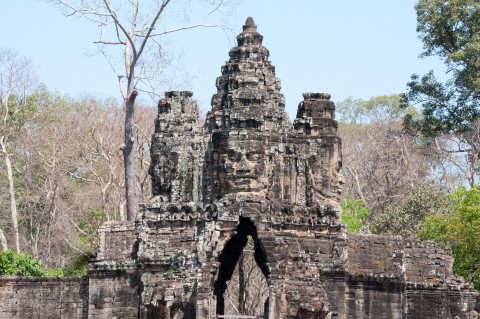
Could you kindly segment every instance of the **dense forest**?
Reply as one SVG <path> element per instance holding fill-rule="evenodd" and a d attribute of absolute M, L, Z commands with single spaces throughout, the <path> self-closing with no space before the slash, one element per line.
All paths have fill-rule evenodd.
<path fill-rule="evenodd" d="M 434 240 L 450 250 L 455 258 L 454 272 L 463 276 L 480 290 L 480 37 L 480 4 L 474 0 L 462 1 L 420 0 L 416 5 L 418 33 L 424 44 L 424 56 L 437 56 L 445 62 L 450 80 L 439 82 L 432 71 L 424 75 L 413 74 L 404 93 L 377 96 L 367 100 L 351 98 L 337 102 L 337 119 L 342 140 L 344 185 L 343 220 L 349 232 L 364 232 Z M 47 90 L 35 76 L 35 70 L 21 54 L 5 49 L 0 52 L 0 189 L 0 274 L 47 275 L 77 275 L 85 272 L 85 263 L 98 245 L 98 229 L 105 220 L 127 220 L 123 157 L 125 109 L 113 99 L 102 100 L 91 96 L 73 98 Z M 138 202 L 147 202 L 151 194 L 148 170 L 150 157 L 149 148 L 156 109 L 136 104 L 134 127 L 135 180 Z"/>

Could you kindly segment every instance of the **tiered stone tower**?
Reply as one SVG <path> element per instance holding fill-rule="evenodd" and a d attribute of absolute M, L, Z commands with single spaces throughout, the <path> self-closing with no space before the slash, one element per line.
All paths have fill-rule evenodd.
<path fill-rule="evenodd" d="M 285 103 L 280 84 L 253 19 L 249 17 L 237 38 L 238 46 L 233 49 L 216 82 L 217 92 L 212 99 L 212 108 L 203 124 L 198 120 L 198 108 L 190 92 L 168 92 L 159 103 L 151 150 L 152 199 L 143 209 L 135 224 L 127 222 L 105 223 L 100 235 L 100 250 L 89 266 L 88 278 L 32 283 L 28 280 L 0 280 L 0 314 L 10 318 L 31 318 L 33 313 L 16 311 L 16 304 L 44 306 L 37 318 L 85 318 L 202 319 L 235 318 L 235 311 L 270 319 L 340 318 L 473 319 L 480 310 L 480 294 L 471 290 L 464 280 L 451 274 L 452 258 L 432 243 L 383 236 L 347 234 L 341 222 L 342 158 L 334 105 L 327 93 L 305 93 L 292 125 L 284 109 Z M 245 256 L 250 256 L 258 268 L 252 286 L 241 280 L 247 277 Z M 255 295 L 256 313 L 247 313 L 244 300 Z M 234 299 L 229 292 L 236 289 L 238 293 Z M 42 288 L 49 286 L 49 294 L 44 294 Z M 46 295 L 59 296 L 51 300 Z"/>
<path fill-rule="evenodd" d="M 340 224 L 341 167 L 340 140 L 336 134 L 337 123 L 334 119 L 334 105 L 328 94 L 305 93 L 293 126 L 285 110 L 285 102 L 279 79 L 275 75 L 275 69 L 269 60 L 269 52 L 262 44 L 262 39 L 252 18 L 248 18 L 237 38 L 238 46 L 230 50 L 230 58 L 222 68 L 222 75 L 216 80 L 217 92 L 212 99 L 212 110 L 208 112 L 204 127 L 200 128 L 194 116 L 198 111 L 190 92 L 169 92 L 159 104 L 159 113 L 152 145 L 152 158 L 151 171 L 155 196 L 144 211 L 139 232 L 138 263 L 149 269 L 142 277 L 148 297 L 151 312 L 168 311 L 172 317 L 173 308 L 183 309 L 175 318 L 194 315 L 201 319 L 225 314 L 224 292 L 249 237 L 254 241 L 255 259 L 269 285 L 267 293 L 262 296 L 266 316 L 270 318 L 291 317 L 300 312 L 328 314 L 328 302 L 323 287 L 311 283 L 309 293 L 299 297 L 298 292 L 300 281 L 287 280 L 287 264 L 297 262 L 286 257 L 291 236 L 302 238 L 302 242 L 323 238 L 335 238 L 335 255 L 328 249 L 324 263 L 331 269 L 344 266 L 346 259 L 346 237 Z M 169 269 L 173 276 L 182 278 L 181 287 L 191 287 L 173 299 L 165 297 L 180 288 L 175 283 L 163 278 L 160 290 L 154 287 Z M 314 275 L 310 274 L 302 280 L 310 283 Z M 192 298 L 196 304 L 184 307 Z"/>

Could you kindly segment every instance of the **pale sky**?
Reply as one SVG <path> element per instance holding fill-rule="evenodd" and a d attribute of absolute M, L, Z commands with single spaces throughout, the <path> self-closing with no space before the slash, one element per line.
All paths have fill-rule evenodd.
<path fill-rule="evenodd" d="M 286 98 L 287 112 L 294 117 L 303 92 L 326 92 L 332 94 L 332 100 L 337 102 L 349 97 L 368 99 L 372 96 L 404 92 L 412 73 L 423 74 L 433 68 L 439 76 L 444 71 L 443 64 L 434 58 L 422 59 L 418 57 L 422 50 L 422 44 L 416 33 L 415 0 L 299 0 L 295 1 L 277 0 L 244 0 L 229 21 L 237 35 L 248 16 L 252 16 L 264 38 L 263 45 L 270 50 L 270 58 L 282 83 L 282 91 Z M 3 0 L 0 21 L 2 36 L 0 47 L 14 50 L 31 59 L 41 81 L 50 89 L 75 97 L 84 94 L 120 98 L 117 78 L 101 55 L 89 56 L 96 48 L 93 43 L 97 38 L 97 28 L 85 19 L 62 16 L 58 8 L 39 0 L 23 0 L 9 1 Z M 175 49 L 183 55 L 185 67 L 197 76 L 191 79 L 189 88 L 204 110 L 210 109 L 210 98 L 216 92 L 215 80 L 220 74 L 220 68 L 228 59 L 228 52 L 234 42 L 233 36 L 219 29 L 209 29 L 180 32 L 175 37 Z"/>

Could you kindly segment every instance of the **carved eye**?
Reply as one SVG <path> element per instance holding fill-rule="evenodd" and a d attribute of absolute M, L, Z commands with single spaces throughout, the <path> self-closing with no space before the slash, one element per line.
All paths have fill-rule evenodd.
<path fill-rule="evenodd" d="M 228 159 L 233 162 L 237 161 L 236 155 L 234 151 L 229 151 L 228 154 Z"/>
<path fill-rule="evenodd" d="M 256 161 L 260 159 L 260 154 L 254 153 L 248 153 L 247 156 L 246 156 L 249 161 Z"/>

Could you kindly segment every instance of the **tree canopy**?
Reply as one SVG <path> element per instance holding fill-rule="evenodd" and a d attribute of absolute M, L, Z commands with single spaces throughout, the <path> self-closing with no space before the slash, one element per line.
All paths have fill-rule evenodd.
<path fill-rule="evenodd" d="M 444 215 L 438 213 L 427 216 L 421 225 L 419 235 L 420 239 L 430 239 L 450 247 L 454 260 L 453 269 L 454 273 L 465 277 L 467 281 L 472 282 L 476 289 L 480 289 L 480 184 L 468 190 L 464 187 L 459 187 L 456 192 L 451 193 L 449 197 L 453 205 L 453 213 Z"/>
<path fill-rule="evenodd" d="M 430 185 L 424 184 L 413 188 L 404 199 L 397 203 L 388 205 L 385 209 L 374 217 L 370 224 L 371 228 L 374 233 L 394 235 L 400 235 L 406 238 L 416 238 L 418 235 L 420 223 L 427 217 L 433 214 L 440 216 L 450 213 L 451 209 L 447 196 Z"/>
<path fill-rule="evenodd" d="M 342 101 L 336 103 L 336 110 L 337 120 L 343 124 L 365 124 L 382 121 L 398 121 L 406 115 L 411 115 L 414 119 L 418 114 L 414 108 L 403 108 L 401 104 L 401 97 L 397 94 L 385 95 L 375 96 L 367 100 L 349 97 Z"/>
<path fill-rule="evenodd" d="M 424 44 L 424 56 L 428 56 L 435 55 L 441 57 L 447 65 L 449 73 L 452 70 L 455 81 L 455 84 L 477 94 L 480 92 L 480 54 L 480 3 L 476 0 L 420 0 L 415 7 L 417 14 L 417 31 Z"/>
<path fill-rule="evenodd" d="M 447 73 L 451 74 L 451 79 L 443 83 L 439 82 L 432 71 L 420 77 L 416 74 L 412 75 L 412 80 L 407 84 L 408 90 L 403 99 L 403 105 L 422 105 L 422 118 L 414 119 L 410 116 L 405 116 L 405 123 L 408 127 L 417 129 L 427 136 L 433 136 L 444 133 L 460 133 L 467 132 L 470 126 L 480 115 L 480 3 L 475 0 L 419 0 L 415 7 L 417 14 L 417 31 L 424 44 L 424 51 L 422 56 L 436 56 L 442 59 L 447 67 Z"/>

